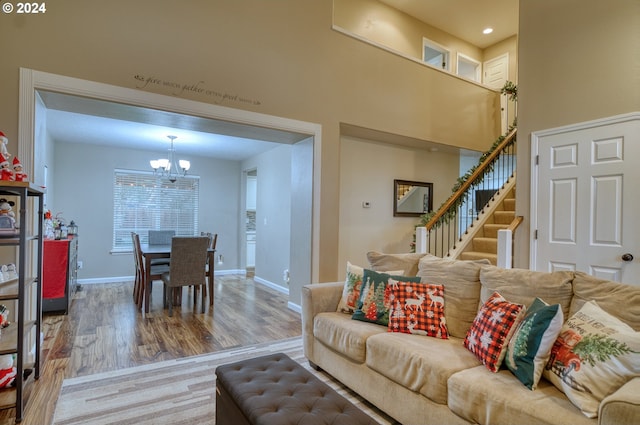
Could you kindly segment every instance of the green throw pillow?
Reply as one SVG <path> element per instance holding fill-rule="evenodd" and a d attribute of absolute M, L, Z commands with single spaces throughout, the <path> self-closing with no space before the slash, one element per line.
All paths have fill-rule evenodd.
<path fill-rule="evenodd" d="M 563 325 L 563 314 L 560 304 L 549 305 L 537 297 L 526 312 L 525 316 L 509 342 L 504 362 L 509 370 L 529 389 L 535 390 L 541 377 L 546 364 L 549 358 L 551 349 Z"/>
<path fill-rule="evenodd" d="M 386 273 L 379 273 L 365 268 L 363 275 L 362 284 L 360 293 L 352 319 L 368 322 L 376 323 L 381 325 L 388 326 L 389 316 L 391 286 L 397 284 L 397 282 L 415 282 L 419 283 L 422 280 L 418 277 L 409 277 L 397 275 L 390 275 Z"/>

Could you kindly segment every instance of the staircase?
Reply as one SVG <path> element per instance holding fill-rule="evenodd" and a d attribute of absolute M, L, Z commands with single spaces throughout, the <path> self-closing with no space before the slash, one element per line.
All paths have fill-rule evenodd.
<path fill-rule="evenodd" d="M 422 216 L 423 224 L 416 227 L 415 252 L 427 252 L 438 257 L 475 259 L 487 258 L 494 264 L 500 263 L 502 267 L 507 267 L 511 262 L 513 246 L 506 245 L 503 236 L 512 240 L 513 232 L 523 220 L 520 216 L 515 219 L 516 141 L 517 128 L 512 127 L 506 135 L 499 137 L 489 150 L 481 156 L 479 163 L 458 179 L 454 186 L 452 195 L 436 210 Z M 503 185 L 476 217 L 475 206 L 484 204 L 483 193 Z M 498 233 L 499 229 L 509 229 L 507 233 L 500 232 L 500 259 L 498 259 Z"/>
<path fill-rule="evenodd" d="M 495 206 L 488 212 L 484 216 L 479 219 L 476 232 L 470 236 L 470 240 L 459 255 L 459 258 L 463 260 L 471 260 L 488 259 L 493 265 L 497 265 L 497 256 L 498 230 L 505 229 L 511 224 L 515 217 L 515 186 L 508 190 L 506 194 L 495 202 Z"/>

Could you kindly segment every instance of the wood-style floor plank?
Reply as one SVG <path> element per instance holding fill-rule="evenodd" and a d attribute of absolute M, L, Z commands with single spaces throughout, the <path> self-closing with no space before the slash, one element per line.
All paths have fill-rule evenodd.
<path fill-rule="evenodd" d="M 300 315 L 287 307 L 288 299 L 286 295 L 239 275 L 216 277 L 214 292 L 214 306 L 210 308 L 207 301 L 205 313 L 200 313 L 200 295 L 194 313 L 193 292 L 185 288 L 181 307 L 174 307 L 173 317 L 169 317 L 162 304 L 162 287 L 160 282 L 154 283 L 150 313 L 144 314 L 136 309 L 132 299 L 132 282 L 85 285 L 76 293 L 68 315 L 45 314 L 43 320 L 44 337 L 41 376 L 26 392 L 28 398 L 22 425 L 51 425 L 59 391 L 64 379 L 137 366 L 161 361 L 213 352 L 235 347 L 293 337 L 301 335 Z M 0 425 L 14 424 L 15 409 L 0 410 Z"/>

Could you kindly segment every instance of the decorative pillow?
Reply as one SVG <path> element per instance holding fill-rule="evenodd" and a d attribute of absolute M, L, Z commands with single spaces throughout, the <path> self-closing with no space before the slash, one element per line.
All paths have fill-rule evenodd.
<path fill-rule="evenodd" d="M 379 272 L 386 272 L 386 270 L 402 270 L 403 272 L 398 274 L 406 276 L 416 276 L 418 271 L 418 264 L 420 259 L 425 256 L 431 254 L 421 253 L 413 253 L 391 254 L 383 253 L 375 251 L 369 251 L 366 255 L 372 270 Z"/>
<path fill-rule="evenodd" d="M 397 275 L 392 275 L 385 273 L 379 273 L 365 268 L 363 276 L 363 282 L 361 292 L 357 303 L 357 307 L 352 317 L 352 319 L 376 323 L 381 325 L 388 326 L 390 301 L 390 284 L 396 284 L 401 281 L 412 282 L 420 282 L 420 278 L 416 277 L 408 277 Z"/>
<path fill-rule="evenodd" d="M 504 362 L 508 369 L 529 389 L 535 390 L 541 377 L 545 366 L 549 358 L 551 349 L 562 327 L 564 318 L 560 304 L 549 305 L 537 297 L 526 312 L 525 316 L 516 329 L 508 344 L 507 350 Z"/>
<path fill-rule="evenodd" d="M 448 339 L 448 332 L 444 315 L 444 287 L 440 285 L 408 282 L 399 282 L 394 285 L 392 281 L 391 290 L 389 316 L 389 331 L 425 335 L 444 339 Z"/>
<path fill-rule="evenodd" d="M 617 318 L 602 310 L 595 301 L 589 301 L 564 324 L 551 350 L 551 356 L 542 375 L 567 395 L 571 402 L 575 405 L 589 418 L 597 417 L 600 403 L 603 399 L 614 392 L 628 381 L 640 374 L 640 334 Z"/>
<path fill-rule="evenodd" d="M 514 268 L 506 269 L 491 265 L 483 267 L 480 272 L 480 280 L 482 285 L 480 302 L 483 302 L 496 291 L 511 302 L 523 304 L 527 306 L 531 305 L 537 296 L 552 305 L 560 304 L 565 318 L 570 317 L 569 308 L 573 295 L 573 285 L 574 273 L 570 271 L 563 271 L 545 272 Z"/>
<path fill-rule="evenodd" d="M 480 303 L 480 295 L 481 287 L 479 276 L 481 268 L 490 264 L 488 260 L 470 261 L 444 259 L 430 255 L 426 255 L 420 259 L 418 276 L 425 282 L 433 284 L 440 284 L 445 286 L 445 292 L 444 296 L 446 305 L 445 316 L 449 333 L 452 337 L 465 338 L 477 314 Z"/>
<path fill-rule="evenodd" d="M 472 325 L 467 334 L 463 344 L 468 349 L 492 372 L 497 372 L 502 364 L 505 355 L 508 342 L 526 310 L 523 305 L 508 302 L 496 291 L 481 307 Z"/>
<path fill-rule="evenodd" d="M 625 284 L 608 280 L 598 278 L 579 271 L 574 271 L 575 276 L 572 284 L 574 295 L 572 298 L 570 309 L 566 317 L 572 317 L 587 301 L 595 301 L 602 310 L 609 312 L 614 312 L 616 317 L 634 329 L 640 330 L 640 285 Z"/>
<path fill-rule="evenodd" d="M 337 311 L 342 313 L 353 314 L 356 308 L 356 306 L 360 293 L 364 271 L 363 267 L 356 266 L 347 261 L 347 266 L 346 277 L 341 299 L 338 304 Z M 392 271 L 386 273 L 396 275 L 403 275 L 402 270 L 397 271 Z"/>

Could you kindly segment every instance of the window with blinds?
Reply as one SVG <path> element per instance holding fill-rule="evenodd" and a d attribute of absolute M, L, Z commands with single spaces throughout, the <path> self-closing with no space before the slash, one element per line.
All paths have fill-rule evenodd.
<path fill-rule="evenodd" d="M 114 173 L 114 187 L 113 242 L 112 247 L 113 251 L 132 251 L 131 231 L 139 234 L 141 243 L 148 243 L 148 230 L 175 230 L 176 235 L 185 236 L 198 235 L 199 177 L 190 175 L 179 178 L 173 183 L 150 172 L 116 169 Z"/>

